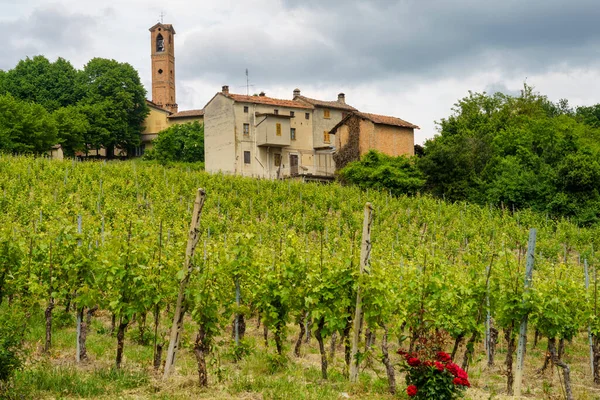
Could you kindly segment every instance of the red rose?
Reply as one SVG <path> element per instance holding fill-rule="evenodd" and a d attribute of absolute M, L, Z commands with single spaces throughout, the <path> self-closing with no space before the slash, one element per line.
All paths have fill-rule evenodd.
<path fill-rule="evenodd" d="M 406 391 L 408 395 L 408 396 L 412 397 L 416 395 L 418 391 L 417 387 L 415 385 L 411 385 L 407 387 Z"/>
<path fill-rule="evenodd" d="M 428 360 L 424 362 L 423 361 L 423 365 L 427 367 L 429 367 L 433 366 L 433 362 Z"/>
<path fill-rule="evenodd" d="M 467 387 L 470 387 L 470 384 L 468 380 L 464 378 L 457 377 L 453 379 L 453 384 Z"/>
<path fill-rule="evenodd" d="M 410 366 L 415 367 L 419 366 L 421 363 L 419 359 L 414 357 L 411 357 L 407 359 L 407 362 Z"/>
<path fill-rule="evenodd" d="M 461 370 L 460 368 L 457 364 L 453 363 L 448 363 L 446 366 L 446 368 L 453 376 L 458 377 L 458 371 Z"/>
<path fill-rule="evenodd" d="M 437 352 L 436 355 L 438 360 L 444 363 L 447 363 L 452 361 L 451 356 L 447 353 L 440 351 L 441 352 Z"/>
<path fill-rule="evenodd" d="M 441 362 L 437 361 L 435 361 L 435 367 L 439 372 L 443 372 L 444 368 L 444 366 Z"/>

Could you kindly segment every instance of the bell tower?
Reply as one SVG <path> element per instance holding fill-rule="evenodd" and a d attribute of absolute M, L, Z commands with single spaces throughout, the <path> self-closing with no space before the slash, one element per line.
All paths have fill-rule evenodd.
<path fill-rule="evenodd" d="M 152 87 L 152 102 L 175 114 L 179 108 L 176 102 L 175 83 L 175 72 L 174 39 L 175 31 L 171 24 L 158 23 L 149 29 L 151 36 Z"/>

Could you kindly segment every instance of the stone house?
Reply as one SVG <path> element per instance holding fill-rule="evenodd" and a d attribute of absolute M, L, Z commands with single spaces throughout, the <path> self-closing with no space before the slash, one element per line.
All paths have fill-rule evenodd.
<path fill-rule="evenodd" d="M 337 151 L 334 157 L 337 169 L 341 169 L 349 162 L 358 160 L 371 149 L 394 157 L 402 155 L 414 156 L 414 129 L 419 129 L 418 126 L 399 118 L 360 112 L 354 112 L 349 114 L 331 129 L 330 134 L 335 137 L 334 141 Z"/>

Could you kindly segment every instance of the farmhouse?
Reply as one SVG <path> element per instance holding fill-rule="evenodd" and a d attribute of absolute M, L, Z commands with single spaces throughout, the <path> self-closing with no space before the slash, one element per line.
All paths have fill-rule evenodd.
<path fill-rule="evenodd" d="M 418 126 L 399 118 L 360 112 L 355 112 L 345 117 L 331 129 L 330 134 L 335 135 L 335 145 L 338 150 L 335 157 L 338 168 L 342 168 L 349 162 L 358 160 L 370 150 L 376 150 L 389 156 L 414 155 L 414 129 L 419 129 Z"/>

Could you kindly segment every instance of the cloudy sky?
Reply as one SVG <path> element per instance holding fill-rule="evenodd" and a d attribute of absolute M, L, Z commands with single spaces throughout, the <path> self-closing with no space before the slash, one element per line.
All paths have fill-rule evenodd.
<path fill-rule="evenodd" d="M 129 63 L 137 69 L 146 88 L 150 90 L 150 28 L 164 15 L 164 23 L 172 23 L 177 33 L 175 40 L 177 99 L 180 110 L 200 108 L 226 83 L 234 93 L 246 93 L 245 68 L 249 69 L 250 93 L 264 91 L 271 97 L 291 98 L 293 89 L 299 87 L 305 96 L 334 100 L 339 92 L 346 92 L 346 101 L 362 111 L 397 116 L 419 125 L 416 143 L 436 135 L 435 121 L 450 115 L 453 104 L 471 91 L 517 93 L 525 81 L 553 100 L 567 97 L 572 105 L 600 104 L 600 5 L 597 0 L 247 0 L 171 0 L 167 2 L 151 0 L 90 1 L 86 0 L 0 0 L 3 37 L 0 69 L 11 69 L 21 59 L 41 54 L 53 60 L 61 56 L 80 68 L 93 57 L 103 57 Z"/>

